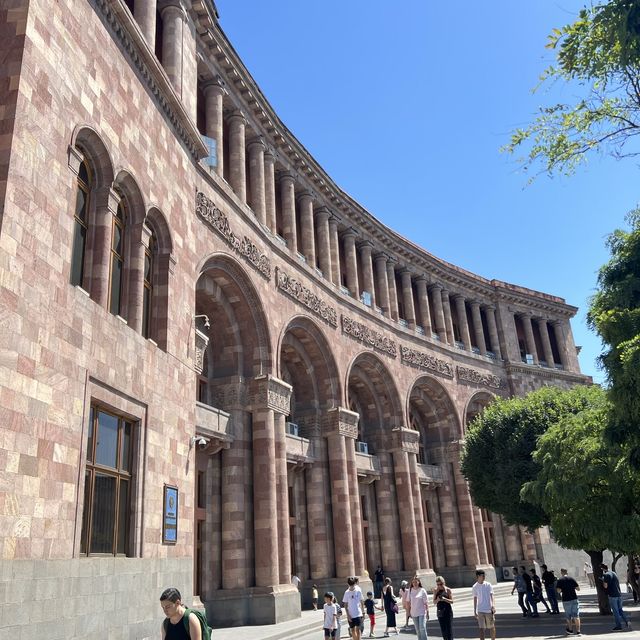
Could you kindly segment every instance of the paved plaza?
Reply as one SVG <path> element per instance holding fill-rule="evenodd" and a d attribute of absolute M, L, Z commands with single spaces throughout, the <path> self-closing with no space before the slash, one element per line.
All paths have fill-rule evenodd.
<path fill-rule="evenodd" d="M 516 638 L 524 640 L 546 640 L 571 637 L 565 633 L 564 615 L 549 615 L 543 612 L 538 619 L 523 618 L 518 607 L 516 595 L 510 596 L 512 583 L 496 585 L 497 623 L 497 638 Z M 322 611 L 303 611 L 301 619 L 274 625 L 219 629 L 215 629 L 214 636 L 217 640 L 309 640 L 322 637 Z M 613 632 L 613 616 L 601 616 L 598 612 L 595 590 L 581 585 L 580 600 L 581 606 L 582 636 L 594 640 L 610 639 L 621 633 L 626 640 L 640 639 L 640 606 L 634 604 L 630 594 L 624 604 L 625 611 L 631 613 L 632 631 Z M 478 638 L 477 627 L 473 614 L 473 606 L 470 588 L 454 589 L 454 619 L 453 632 L 455 640 L 470 640 Z M 439 626 L 433 608 L 427 630 L 429 638 L 441 639 Z M 375 638 L 382 638 L 385 626 L 385 614 L 378 613 L 375 634 Z M 391 633 L 391 637 L 405 638 L 416 637 L 412 626 L 408 631 L 399 627 L 399 637 Z M 349 638 L 345 623 L 343 624 L 341 638 Z M 404 612 L 400 610 L 397 622 L 404 623 Z M 369 624 L 367 619 L 363 638 L 368 638 Z"/>

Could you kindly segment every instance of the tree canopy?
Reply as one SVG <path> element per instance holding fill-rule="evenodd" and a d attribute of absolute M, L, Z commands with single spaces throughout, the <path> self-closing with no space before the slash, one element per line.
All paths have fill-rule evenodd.
<path fill-rule="evenodd" d="M 585 160 L 590 151 L 599 150 L 617 157 L 638 155 L 640 148 L 631 144 L 640 132 L 640 3 L 634 0 L 609 0 L 581 10 L 574 22 L 552 32 L 549 37 L 547 47 L 555 52 L 556 62 L 545 70 L 538 88 L 549 85 L 557 81 L 569 83 L 577 89 L 578 97 L 572 102 L 563 102 L 540 107 L 537 116 L 529 126 L 513 131 L 510 143 L 504 147 L 509 152 L 524 151 L 524 167 L 538 166 L 550 173 L 572 174 L 579 163 Z"/>
<path fill-rule="evenodd" d="M 598 389 L 578 386 L 567 391 L 552 387 L 545 387 L 526 396 L 495 400 L 469 425 L 461 457 L 461 469 L 469 484 L 471 495 L 476 505 L 502 515 L 509 524 L 520 524 L 532 529 L 549 523 L 549 516 L 542 505 L 522 497 L 521 492 L 524 485 L 536 479 L 541 469 L 540 462 L 533 457 L 539 438 L 553 425 L 567 415 L 579 413 L 591 406 L 596 395 L 602 392 Z"/>

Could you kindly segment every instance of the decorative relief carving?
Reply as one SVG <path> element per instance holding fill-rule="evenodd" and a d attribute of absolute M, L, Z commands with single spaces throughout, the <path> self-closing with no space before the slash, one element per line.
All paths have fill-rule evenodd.
<path fill-rule="evenodd" d="M 266 254 L 261 253 L 258 247 L 245 235 L 242 239 L 232 231 L 227 217 L 203 192 L 196 191 L 196 213 L 216 231 L 236 253 L 240 255 L 269 281 L 271 276 L 271 266 L 269 258 Z"/>
<path fill-rule="evenodd" d="M 263 375 L 255 378 L 252 384 L 250 399 L 250 405 L 255 408 L 265 408 L 273 410 L 279 414 L 289 415 L 290 411 L 290 401 L 292 390 L 292 386 L 281 380 L 270 375 Z"/>
<path fill-rule="evenodd" d="M 365 325 L 341 314 L 343 333 L 351 336 L 355 339 L 394 358 L 397 356 L 397 347 L 394 341 L 386 337 L 381 333 L 371 329 Z"/>
<path fill-rule="evenodd" d="M 393 428 L 391 433 L 392 439 L 392 445 L 393 449 L 399 450 L 404 452 L 417 454 L 419 450 L 419 445 L 420 435 L 418 431 L 402 427 Z"/>
<path fill-rule="evenodd" d="M 401 357 L 401 361 L 406 364 L 422 369 L 433 371 L 441 375 L 448 377 L 453 378 L 454 374 L 453 365 L 432 355 L 422 352 L 413 349 L 405 346 L 400 346 Z"/>
<path fill-rule="evenodd" d="M 330 306 L 297 280 L 287 274 L 280 268 L 276 266 L 276 286 L 283 292 L 302 304 L 333 327 L 337 327 L 337 314 L 335 308 Z"/>
<path fill-rule="evenodd" d="M 502 378 L 492 374 L 478 371 L 467 367 L 457 366 L 457 371 L 458 379 L 476 384 L 482 385 L 498 389 L 503 386 L 503 382 Z"/>
<path fill-rule="evenodd" d="M 356 440 L 358 436 L 358 430 L 359 414 L 343 408 L 339 407 L 327 412 L 326 421 L 326 435 L 337 434 Z"/>

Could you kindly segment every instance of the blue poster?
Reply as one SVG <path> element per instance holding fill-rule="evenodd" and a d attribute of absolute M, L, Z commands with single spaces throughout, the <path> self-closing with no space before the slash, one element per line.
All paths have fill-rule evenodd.
<path fill-rule="evenodd" d="M 163 525 L 163 544 L 175 544 L 177 541 L 178 515 L 178 491 L 177 487 L 166 485 L 164 487 L 164 502 Z"/>

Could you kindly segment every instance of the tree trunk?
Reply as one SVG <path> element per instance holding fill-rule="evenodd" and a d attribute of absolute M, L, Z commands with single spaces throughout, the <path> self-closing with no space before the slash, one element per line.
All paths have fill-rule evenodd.
<path fill-rule="evenodd" d="M 611 611 L 606 591 L 603 586 L 602 579 L 603 572 L 600 566 L 603 561 L 603 550 L 595 551 L 591 550 L 587 552 L 590 558 L 593 570 L 595 584 L 597 592 L 599 611 L 601 615 L 610 615 Z"/>

